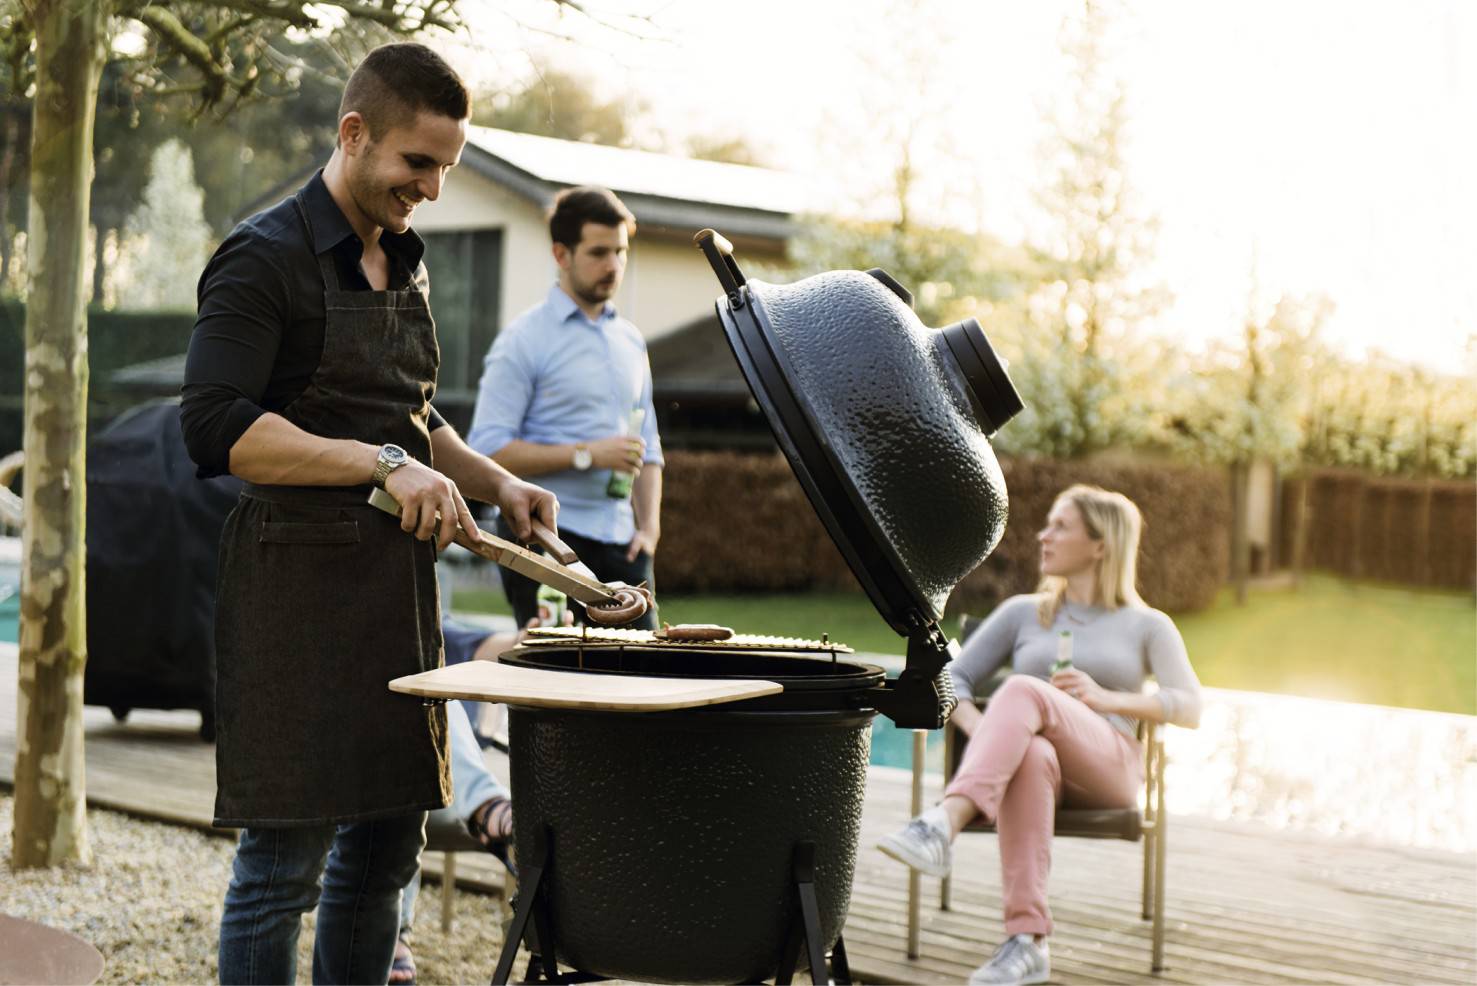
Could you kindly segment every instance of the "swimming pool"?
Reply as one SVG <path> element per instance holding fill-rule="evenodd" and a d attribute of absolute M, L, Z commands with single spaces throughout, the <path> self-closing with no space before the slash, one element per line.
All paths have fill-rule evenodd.
<path fill-rule="evenodd" d="M 18 640 L 19 592 L 21 554 L 20 538 L 0 536 L 0 642 L 14 642 Z"/>

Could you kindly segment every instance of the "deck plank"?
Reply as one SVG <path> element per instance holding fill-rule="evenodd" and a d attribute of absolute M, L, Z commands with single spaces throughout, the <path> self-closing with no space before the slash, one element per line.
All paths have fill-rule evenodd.
<path fill-rule="evenodd" d="M 1477 980 L 1477 856 L 1362 843 L 1176 814 L 1170 818 L 1165 973 L 1149 975 L 1150 924 L 1138 918 L 1142 855 L 1139 845 L 1089 840 L 1056 839 L 1051 886 L 1054 917 L 1053 982 L 1066 983 L 1388 983 L 1469 984 Z M 957 842 L 952 910 L 938 910 L 938 880 L 923 879 L 922 958 L 905 958 L 906 869 L 872 849 L 877 838 L 906 821 L 910 785 L 902 771 L 874 767 L 870 776 L 846 939 L 854 977 L 865 983 L 962 982 L 1001 937 L 999 863 L 994 835 L 970 834 Z M 199 717 L 193 713 L 138 711 L 121 725 L 104 709 L 88 708 L 85 714 L 88 803 L 208 830 L 214 795 L 213 749 L 197 737 Z M 13 784 L 16 701 L 15 645 L 0 644 L 0 784 Z M 491 857 L 465 852 L 458 857 L 458 882 L 471 888 L 494 889 L 501 886 L 501 866 Z M 426 870 L 439 877 L 440 854 L 426 854 Z M 506 777 L 506 760 L 493 753 L 489 765 Z"/>

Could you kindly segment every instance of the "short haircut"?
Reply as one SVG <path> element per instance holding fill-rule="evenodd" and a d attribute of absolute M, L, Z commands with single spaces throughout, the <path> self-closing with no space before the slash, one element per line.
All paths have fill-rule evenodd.
<path fill-rule="evenodd" d="M 598 186 L 579 186 L 563 190 L 555 198 L 549 216 L 549 226 L 552 241 L 574 250 L 580 241 L 584 225 L 589 222 L 612 227 L 624 225 L 629 235 L 634 235 L 636 228 L 634 216 L 613 192 Z"/>
<path fill-rule="evenodd" d="M 418 112 L 428 111 L 457 120 L 467 119 L 471 112 L 470 93 L 462 80 L 449 64 L 427 46 L 412 42 L 397 42 L 376 47 L 357 66 L 346 85 L 339 110 L 339 121 L 350 112 L 358 112 L 365 121 L 371 140 L 380 140 L 390 129 L 411 122 Z"/>

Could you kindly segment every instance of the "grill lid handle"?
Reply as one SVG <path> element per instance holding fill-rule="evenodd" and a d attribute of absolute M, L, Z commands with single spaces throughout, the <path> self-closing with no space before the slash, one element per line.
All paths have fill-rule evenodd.
<path fill-rule="evenodd" d="M 694 244 L 701 248 L 719 280 L 732 307 L 736 309 L 742 308 L 745 303 L 743 288 L 747 281 L 733 257 L 733 244 L 715 230 L 708 228 L 700 231 L 694 237 Z"/>

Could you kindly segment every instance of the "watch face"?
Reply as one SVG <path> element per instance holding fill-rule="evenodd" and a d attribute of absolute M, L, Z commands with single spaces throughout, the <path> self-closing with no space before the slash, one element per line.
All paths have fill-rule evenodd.
<path fill-rule="evenodd" d="M 391 464 L 399 464 L 404 462 L 407 457 L 407 453 L 401 448 L 391 444 L 383 447 L 381 454 L 385 461 Z"/>

